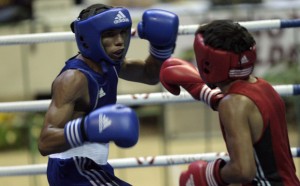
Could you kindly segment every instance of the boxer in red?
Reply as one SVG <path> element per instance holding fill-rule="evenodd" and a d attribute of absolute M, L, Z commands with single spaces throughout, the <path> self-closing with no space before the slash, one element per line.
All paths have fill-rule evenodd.
<path fill-rule="evenodd" d="M 217 20 L 199 27 L 195 35 L 194 44 L 194 49 L 199 73 L 195 69 L 191 68 L 189 63 L 182 60 L 172 58 L 167 60 L 163 65 L 160 75 L 161 81 L 170 92 L 174 92 L 174 87 L 182 86 L 193 95 L 199 95 L 205 84 L 213 89 L 218 88 L 221 90 L 223 97 L 218 101 L 213 102 L 218 104 L 213 106 L 219 113 L 220 125 L 229 155 L 230 160 L 227 162 L 222 159 L 217 159 L 211 162 L 201 161 L 197 161 L 190 164 L 187 170 L 181 173 L 179 182 L 181 186 L 223 186 L 231 184 L 240 184 L 244 186 L 299 186 L 300 183 L 297 177 L 294 163 L 291 154 L 287 128 L 285 104 L 279 95 L 268 82 L 251 74 L 256 60 L 256 52 L 255 41 L 253 37 L 244 27 L 230 20 Z"/>

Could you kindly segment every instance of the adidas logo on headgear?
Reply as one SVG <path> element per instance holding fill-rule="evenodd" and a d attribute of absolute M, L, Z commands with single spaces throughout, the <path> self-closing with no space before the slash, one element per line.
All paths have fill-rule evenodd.
<path fill-rule="evenodd" d="M 114 20 L 114 24 L 116 24 L 124 22 L 130 22 L 128 18 L 120 11 L 119 11 Z"/>
<path fill-rule="evenodd" d="M 241 59 L 240 61 L 242 65 L 243 64 L 249 62 L 248 58 L 244 55 Z"/>

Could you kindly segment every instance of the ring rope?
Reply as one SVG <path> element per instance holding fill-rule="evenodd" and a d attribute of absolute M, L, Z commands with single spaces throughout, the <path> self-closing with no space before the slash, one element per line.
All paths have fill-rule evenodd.
<path fill-rule="evenodd" d="M 213 153 L 192 154 L 170 155 L 151 156 L 143 157 L 136 157 L 117 159 L 112 159 L 107 161 L 116 169 L 127 168 L 135 168 L 165 166 L 188 164 L 195 161 L 199 160 L 212 161 L 218 158 L 222 158 L 227 161 L 229 160 L 229 155 L 225 152 L 211 152 Z M 44 174 L 46 173 L 47 165 L 45 164 L 34 164 L 32 165 L 6 166 L 0 167 L 0 177 L 7 176 L 20 176 L 31 175 Z M 292 156 L 295 158 L 300 156 L 300 147 L 291 147 Z"/>
<path fill-rule="evenodd" d="M 12 35 L 0 36 L 0 45 L 19 45 L 39 43 L 58 42 L 71 41 L 75 41 L 74 33 L 70 32 L 54 32 L 52 33 L 44 33 L 26 34 Z M 270 19 L 268 20 L 247 21 L 237 22 L 239 23 L 250 31 L 266 30 L 271 29 L 282 29 L 289 28 L 300 27 L 300 19 Z M 179 25 L 178 35 L 193 35 L 200 25 Z M 135 29 L 132 29 L 132 36 L 136 37 L 137 33 Z"/>
<path fill-rule="evenodd" d="M 176 96 L 168 92 L 144 93 L 139 94 L 135 94 L 117 95 L 117 103 L 126 105 L 130 106 L 135 105 L 146 105 L 161 104 L 172 103 L 191 102 L 195 101 L 189 93 L 182 89 L 180 95 Z M 47 110 L 51 101 L 52 100 L 37 100 L 33 101 L 29 101 L 9 102 L 4 102 L 0 103 L 0 112 L 41 112 Z M 273 85 L 274 89 L 282 96 L 292 96 L 300 94 L 300 84 L 291 84 L 289 85 Z"/>

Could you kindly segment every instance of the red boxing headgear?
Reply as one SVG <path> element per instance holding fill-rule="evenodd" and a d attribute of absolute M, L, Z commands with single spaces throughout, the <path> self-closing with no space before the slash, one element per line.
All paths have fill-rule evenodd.
<path fill-rule="evenodd" d="M 225 81 L 229 79 L 243 79 L 249 76 L 252 72 L 254 67 L 254 63 L 256 59 L 256 50 L 254 45 L 250 50 L 237 54 L 232 52 L 221 50 L 215 49 L 211 47 L 204 44 L 204 40 L 202 34 L 196 34 L 194 42 L 194 50 L 199 71 L 201 77 L 205 83 L 209 84 L 213 84 Z"/>

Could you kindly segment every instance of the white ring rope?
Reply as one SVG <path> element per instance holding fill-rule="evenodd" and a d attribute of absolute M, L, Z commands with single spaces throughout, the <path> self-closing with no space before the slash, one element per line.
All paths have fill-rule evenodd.
<path fill-rule="evenodd" d="M 117 98 L 117 103 L 118 103 L 130 106 L 135 105 L 148 105 L 159 104 L 174 103 L 187 102 L 191 102 L 195 101 L 187 91 L 182 90 L 179 96 L 175 96 L 168 92 L 144 93 L 140 94 L 136 94 L 118 95 Z M 30 101 L 8 102 L 4 102 L 0 103 L 0 112 L 39 112 L 46 111 L 48 108 L 51 100 L 38 100 L 34 101 Z M 274 89 L 282 96 L 286 96 L 299 95 L 300 93 L 300 84 L 292 84 L 288 85 L 273 85 Z"/>
<path fill-rule="evenodd" d="M 13 45 L 32 44 L 37 43 L 58 42 L 71 41 L 75 41 L 74 33 L 70 32 L 55 32 L 51 33 L 44 33 L 26 34 L 12 35 L 0 36 L 0 45 Z M 278 19 L 272 19 L 270 20 L 265 20 L 249 21 L 237 22 L 239 23 L 250 31 L 266 30 L 271 29 L 278 29 L 291 28 L 300 27 L 300 19 L 288 19 L 284 20 Z M 189 35 L 194 34 L 197 29 L 200 25 L 179 25 L 178 35 Z M 136 32 L 133 28 L 132 33 L 133 36 L 137 36 Z"/>
<path fill-rule="evenodd" d="M 187 164 L 199 160 L 212 161 L 218 158 L 222 158 L 228 161 L 229 157 L 227 153 L 223 152 L 218 153 L 214 152 L 212 153 L 193 154 L 171 155 L 150 156 L 144 157 L 135 157 L 119 159 L 112 159 L 107 161 L 116 169 L 121 168 L 139 168 L 146 167 L 163 166 L 167 166 Z M 29 175 L 46 174 L 47 164 L 34 164 L 32 165 L 6 166 L 0 167 L 0 177 L 7 176 L 22 176 Z M 293 158 L 294 157 L 300 157 L 300 148 L 298 147 L 291 148 Z"/>

